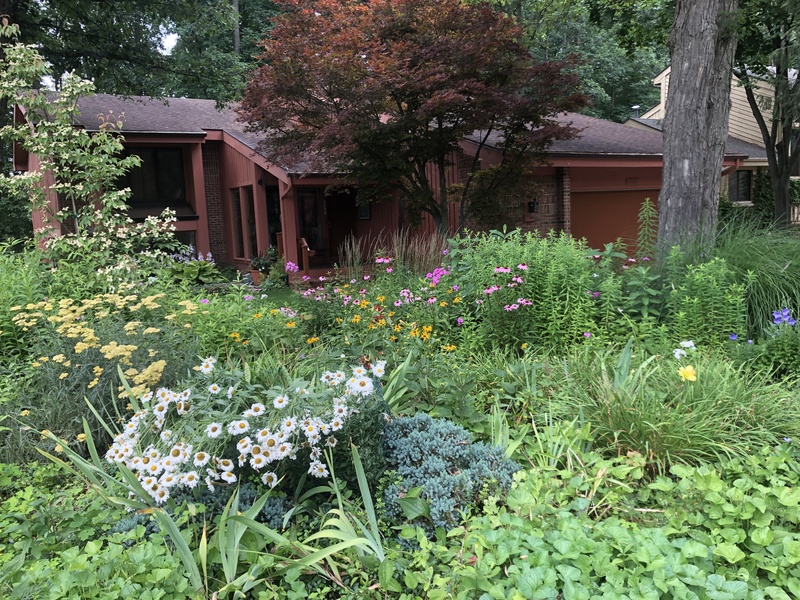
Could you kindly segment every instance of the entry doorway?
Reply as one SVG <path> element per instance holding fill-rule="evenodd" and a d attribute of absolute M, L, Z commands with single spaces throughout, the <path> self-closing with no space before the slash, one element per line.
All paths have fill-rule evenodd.
<path fill-rule="evenodd" d="M 355 199 L 355 192 L 351 189 L 338 190 L 326 193 L 326 189 L 321 187 L 298 189 L 298 214 L 300 235 L 307 243 L 314 256 L 310 257 L 310 267 L 322 268 L 331 266 L 335 263 L 341 263 L 339 249 L 345 239 L 354 234 L 357 215 Z"/>

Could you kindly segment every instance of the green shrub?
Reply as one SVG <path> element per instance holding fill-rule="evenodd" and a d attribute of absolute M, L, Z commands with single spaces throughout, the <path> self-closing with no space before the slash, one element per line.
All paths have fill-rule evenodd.
<path fill-rule="evenodd" d="M 553 233 L 541 238 L 537 233 L 521 233 L 517 230 L 506 234 L 498 232 L 470 236 L 456 241 L 448 256 L 449 284 L 458 284 L 460 293 L 477 303 L 478 335 L 490 345 L 496 347 L 519 347 L 523 343 L 550 349 L 564 349 L 584 340 L 584 333 L 592 331 L 597 308 L 591 293 L 595 287 L 594 264 L 589 258 L 589 250 L 584 244 L 566 235 Z"/>
<path fill-rule="evenodd" d="M 30 349 L 26 336 L 21 328 L 13 323 L 14 312 L 9 309 L 13 306 L 23 306 L 40 301 L 46 294 L 46 269 L 38 252 L 29 250 L 18 253 L 12 251 L 6 246 L 0 246 L 0 362 L 15 356 L 26 355 Z"/>
<path fill-rule="evenodd" d="M 429 531 L 439 527 L 449 529 L 459 524 L 464 514 L 477 509 L 487 495 L 500 495 L 510 488 L 513 473 L 519 469 L 519 465 L 505 458 L 502 448 L 472 442 L 471 437 L 462 427 L 443 419 L 432 419 L 423 412 L 414 416 L 395 419 L 386 426 L 384 444 L 388 468 L 396 473 L 399 481 L 390 483 L 383 493 L 385 513 L 393 522 L 401 522 L 404 514 L 408 521 L 421 524 Z"/>
<path fill-rule="evenodd" d="M 749 278 L 742 282 L 737 280 L 733 271 L 722 258 L 715 258 L 709 262 L 696 265 L 689 265 L 683 277 L 671 281 L 672 287 L 668 302 L 667 325 L 674 339 L 693 340 L 696 344 L 711 345 L 719 345 L 728 340 L 731 334 L 745 331 L 747 310 L 746 297 Z"/>

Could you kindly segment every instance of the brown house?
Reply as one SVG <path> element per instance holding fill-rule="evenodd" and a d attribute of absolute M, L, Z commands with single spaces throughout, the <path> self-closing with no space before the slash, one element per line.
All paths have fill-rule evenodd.
<path fill-rule="evenodd" d="M 315 275 L 323 275 L 338 259 L 338 247 L 349 236 L 373 238 L 396 230 L 401 222 L 398 203 L 390 201 L 357 207 L 353 190 L 338 189 L 330 194 L 330 185 L 340 183 L 335 174 L 307 172 L 301 165 L 274 165 L 259 153 L 260 136 L 245 131 L 232 109 L 217 110 L 212 100 L 125 98 L 102 94 L 80 99 L 80 126 L 96 131 L 100 114 L 124 115 L 123 133 L 126 151 L 139 155 L 144 163 L 128 175 L 125 184 L 132 189 L 131 216 L 138 220 L 169 207 L 177 212 L 179 237 L 203 253 L 212 252 L 218 262 L 246 270 L 251 256 L 276 245 L 287 260 L 294 262 Z M 518 198 L 521 210 L 508 227 L 542 231 L 557 230 L 584 238 L 595 248 L 619 238 L 635 239 L 638 211 L 645 197 L 657 201 L 661 178 L 661 134 L 657 131 L 639 129 L 572 113 L 558 117 L 581 131 L 576 139 L 556 142 L 547 150 L 547 165 L 536 169 L 530 198 Z M 19 154 L 14 168 L 25 170 L 38 168 L 37 157 Z M 735 169 L 747 156 L 733 151 L 726 155 L 725 169 Z M 467 138 L 461 146 L 465 156 L 474 155 L 477 146 Z M 450 184 L 459 182 L 459 162 L 457 157 L 450 171 Z M 498 152 L 492 146 L 484 147 L 482 159 L 491 162 Z M 433 222 L 425 219 L 417 232 L 434 232 Z M 43 214 L 34 215 L 34 228 L 44 225 Z M 50 193 L 51 208 L 57 209 L 58 198 Z M 457 207 L 453 206 L 450 223 L 456 223 Z M 303 253 L 304 244 L 314 256 Z"/>

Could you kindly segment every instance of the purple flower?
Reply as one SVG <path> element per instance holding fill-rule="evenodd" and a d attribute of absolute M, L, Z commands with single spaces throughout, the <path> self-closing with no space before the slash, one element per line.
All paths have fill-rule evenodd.
<path fill-rule="evenodd" d="M 589 338 L 593 335 L 589 332 L 584 332 L 583 334 L 585 338 Z"/>
<path fill-rule="evenodd" d="M 507 267 L 495 267 L 494 270 L 495 273 L 510 273 L 511 269 Z"/>
<path fill-rule="evenodd" d="M 788 437 L 784 437 L 783 440 L 786 443 L 790 443 L 792 442 L 792 438 Z"/>
<path fill-rule="evenodd" d="M 390 267 L 387 267 L 386 269 L 386 273 L 392 273 L 393 271 L 394 270 Z"/>
<path fill-rule="evenodd" d="M 200 300 L 200 303 L 204 304 L 208 304 L 209 302 L 209 300 L 205 298 L 204 298 Z"/>
<path fill-rule="evenodd" d="M 453 285 L 451 289 L 454 291 L 454 292 L 459 290 L 459 286 L 457 285 Z"/>
<path fill-rule="evenodd" d="M 520 264 L 516 267 L 520 270 L 527 270 L 528 268 L 527 264 L 523 263 Z"/>
<path fill-rule="evenodd" d="M 456 321 L 457 325 L 460 326 L 463 324 L 464 320 L 462 317 L 458 317 Z"/>
<path fill-rule="evenodd" d="M 243 297 L 245 301 L 251 301 L 255 298 L 251 295 L 247 295 Z M 208 300 L 205 300 L 205 302 L 208 302 Z M 202 299 L 201 302 L 203 302 Z"/>
<path fill-rule="evenodd" d="M 295 273 L 299 271 L 299 269 L 298 265 L 290 261 L 287 261 L 285 267 L 285 271 L 289 273 Z"/>
<path fill-rule="evenodd" d="M 738 337 L 736 333 L 732 333 L 730 336 L 730 340 L 735 341 L 739 338 Z"/>

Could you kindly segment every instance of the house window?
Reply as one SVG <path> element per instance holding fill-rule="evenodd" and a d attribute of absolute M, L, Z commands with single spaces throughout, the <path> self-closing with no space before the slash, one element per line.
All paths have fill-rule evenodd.
<path fill-rule="evenodd" d="M 254 199 L 252 185 L 230 189 L 233 222 L 234 240 L 234 253 L 236 258 L 243 259 L 248 259 L 258 253 Z"/>
<path fill-rule="evenodd" d="M 739 170 L 731 174 L 728 179 L 728 194 L 730 202 L 752 202 L 751 190 L 752 180 L 752 171 L 746 170 Z"/>
<path fill-rule="evenodd" d="M 183 151 L 179 148 L 131 147 L 126 150 L 126 155 L 138 155 L 142 160 L 141 166 L 134 168 L 122 178 L 122 186 L 131 188 L 131 196 L 128 202 L 132 213 L 142 213 L 144 217 L 150 214 L 158 214 L 166 208 L 174 209 L 180 216 L 194 213 L 187 201 Z"/>

